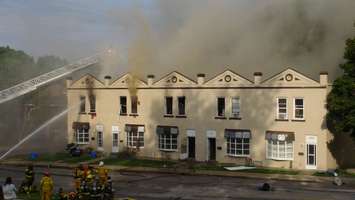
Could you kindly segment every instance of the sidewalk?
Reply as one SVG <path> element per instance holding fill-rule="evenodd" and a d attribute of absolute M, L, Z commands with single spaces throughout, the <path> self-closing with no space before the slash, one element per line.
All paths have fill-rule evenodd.
<path fill-rule="evenodd" d="M 141 167 L 131 167 L 115 165 L 105 165 L 109 170 L 117 172 L 126 172 L 149 173 L 161 173 L 170 174 L 189 175 L 193 176 L 194 175 L 215 176 L 234 177 L 242 178 L 259 179 L 275 180 L 288 181 L 313 182 L 332 182 L 334 178 L 330 177 L 323 177 L 308 175 L 298 175 L 276 174 L 270 174 L 256 173 L 236 171 L 226 171 L 204 170 L 197 170 L 195 171 L 187 169 L 169 168 L 163 168 Z M 45 167 L 67 169 L 74 169 L 78 164 L 59 163 L 39 162 L 23 161 L 9 160 L 7 161 L 1 161 L 0 166 L 15 166 L 24 167 L 28 165 L 28 164 L 32 164 L 36 167 Z M 355 178 L 341 177 L 346 182 L 350 182 L 355 185 Z M 65 175 L 71 176 L 71 174 L 56 174 L 59 175 Z"/>

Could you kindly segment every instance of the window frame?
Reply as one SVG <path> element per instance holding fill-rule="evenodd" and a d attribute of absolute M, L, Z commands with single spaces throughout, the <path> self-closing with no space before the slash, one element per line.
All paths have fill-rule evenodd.
<path fill-rule="evenodd" d="M 104 143 L 103 132 L 104 131 L 97 131 L 97 147 L 99 148 L 103 148 Z M 101 134 L 101 137 L 98 135 Z"/>
<path fill-rule="evenodd" d="M 240 118 L 241 118 L 241 100 L 240 96 L 233 96 L 235 97 L 231 97 L 231 117 Z M 239 114 L 235 115 L 233 108 L 233 99 L 238 99 L 239 110 Z"/>
<path fill-rule="evenodd" d="M 160 151 L 171 151 L 175 152 L 178 151 L 178 135 L 176 134 L 159 134 L 158 139 L 158 147 Z M 174 145 L 173 141 L 176 141 L 176 144 Z M 165 148 L 169 145 L 171 147 L 169 148 Z M 170 143 L 170 144 L 167 144 L 167 141 L 171 142 Z M 176 146 L 176 148 L 173 148 L 173 146 Z M 160 143 L 163 141 L 164 141 L 164 143 Z"/>
<path fill-rule="evenodd" d="M 277 143 L 277 153 L 276 151 L 277 156 L 273 156 L 274 152 L 272 150 L 273 150 L 273 146 L 272 147 L 271 145 L 271 149 L 270 155 L 272 156 L 269 156 L 269 144 L 271 141 L 272 145 L 275 140 L 268 139 L 267 141 L 266 139 L 266 158 L 270 160 L 285 161 L 293 161 L 294 159 L 294 141 L 288 141 L 286 140 L 282 141 L 276 140 Z M 284 142 L 285 153 L 285 157 L 284 158 L 280 157 L 280 142 Z M 288 153 L 291 153 L 287 151 L 288 146 L 291 142 L 292 146 L 292 157 L 291 158 L 287 157 Z"/>
<path fill-rule="evenodd" d="M 219 117 L 226 117 L 226 97 L 220 96 L 218 96 L 217 99 L 217 109 L 216 116 Z M 224 106 L 223 115 L 219 115 L 219 99 L 223 99 L 222 98 L 224 99 Z"/>
<path fill-rule="evenodd" d="M 127 147 L 130 148 L 135 148 L 136 150 L 137 146 L 132 144 L 136 143 L 137 145 L 137 140 L 139 143 L 141 138 L 142 139 L 142 143 L 140 143 L 139 149 L 144 148 L 144 131 L 138 131 L 137 129 L 136 134 L 136 136 L 132 135 L 131 134 L 135 133 L 134 131 L 126 132 L 127 138 Z M 139 134 L 142 133 L 142 136 Z"/>
<path fill-rule="evenodd" d="M 305 118 L 305 101 L 304 97 L 294 97 L 293 100 L 293 120 L 304 120 Z M 303 112 L 301 113 L 303 113 L 302 118 L 300 118 L 296 117 L 296 110 L 298 109 L 302 109 Z M 302 108 L 296 108 L 296 100 L 299 100 L 297 99 L 302 99 L 303 105 L 302 103 Z"/>
<path fill-rule="evenodd" d="M 133 96 L 129 97 L 131 98 L 131 114 L 136 115 L 138 114 L 138 96 Z M 132 112 L 135 110 L 137 112 Z"/>
<path fill-rule="evenodd" d="M 86 96 L 82 95 L 80 95 L 79 99 L 80 105 L 79 109 L 79 113 L 86 113 Z"/>
<path fill-rule="evenodd" d="M 120 109 L 119 114 L 122 115 L 127 115 L 128 111 L 127 106 L 127 96 L 120 96 Z M 127 112 L 122 112 L 123 109 L 121 108 L 125 107 L 125 111 Z M 125 99 L 125 104 L 123 104 L 122 99 Z"/>
<path fill-rule="evenodd" d="M 92 94 L 92 95 L 89 96 L 90 111 L 90 113 L 96 113 L 96 96 Z"/>
<path fill-rule="evenodd" d="M 89 144 L 90 142 L 90 136 L 89 129 L 79 128 L 77 128 L 76 131 L 76 144 Z M 87 137 L 87 141 L 85 141 L 85 137 Z M 79 139 L 82 138 L 82 140 Z M 86 131 L 88 132 L 85 132 Z"/>
<path fill-rule="evenodd" d="M 174 100 L 173 102 L 173 97 L 171 96 L 165 96 L 165 106 L 163 107 L 165 107 L 164 111 L 165 109 L 164 115 L 171 116 L 173 115 L 174 109 L 173 111 L 174 107 L 173 104 Z M 168 113 L 168 98 L 171 99 L 171 113 Z"/>
<path fill-rule="evenodd" d="M 250 152 L 251 138 L 237 138 L 227 137 L 226 140 L 227 146 L 226 150 L 228 151 L 226 152 L 228 156 L 237 157 L 250 157 L 251 153 Z M 242 149 L 241 147 L 242 154 L 238 154 L 237 151 L 238 150 L 237 145 L 241 145 Z M 232 150 L 232 139 L 235 139 L 235 142 L 233 142 L 235 146 Z M 244 145 L 248 144 L 248 148 L 249 149 L 244 149 Z M 241 139 L 242 141 L 240 144 L 239 142 L 238 144 L 237 139 Z M 244 139 L 246 139 L 249 141 L 246 143 L 244 143 Z M 250 153 L 246 154 L 245 155 L 245 151 L 247 150 Z M 231 153 L 234 148 L 235 154 Z"/>
<path fill-rule="evenodd" d="M 177 98 L 178 102 L 177 100 L 178 104 L 178 116 L 186 116 L 186 97 L 184 96 L 178 96 Z M 183 109 L 183 114 L 180 113 L 180 99 L 183 99 L 183 106 L 184 104 Z"/>
<path fill-rule="evenodd" d="M 288 117 L 288 98 L 286 97 L 277 97 L 276 100 L 277 101 L 276 104 L 277 104 L 276 107 L 277 111 L 276 109 L 276 119 L 281 120 L 286 120 L 290 119 Z M 281 99 L 285 99 L 286 101 L 285 105 L 287 106 L 285 108 L 286 112 L 284 114 L 285 114 L 285 118 L 280 118 L 280 114 L 281 114 L 283 113 L 280 113 L 280 105 L 279 100 Z"/>

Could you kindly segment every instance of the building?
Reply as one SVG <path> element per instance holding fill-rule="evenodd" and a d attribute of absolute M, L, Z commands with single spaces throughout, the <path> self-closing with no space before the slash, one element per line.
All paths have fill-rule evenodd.
<path fill-rule="evenodd" d="M 196 81 L 189 78 L 178 72 L 173 72 L 156 81 L 153 75 L 147 75 L 147 81 L 140 80 L 129 73 L 113 81 L 108 75 L 103 82 L 90 75 L 85 76 L 76 81 L 67 80 L 67 90 L 69 110 L 68 117 L 68 141 L 93 147 L 98 150 L 110 153 L 115 153 L 129 149 L 134 149 L 139 156 L 153 158 L 185 159 L 190 158 L 199 161 L 215 160 L 222 163 L 253 164 L 262 166 L 298 169 L 311 169 L 324 170 L 335 167 L 336 163 L 327 147 L 327 143 L 332 137 L 325 125 L 326 105 L 326 97 L 329 89 L 327 73 L 320 73 L 320 80 L 316 81 L 290 68 L 264 80 L 261 72 L 255 72 L 253 82 L 229 69 L 205 81 L 205 74 L 198 74 Z"/>

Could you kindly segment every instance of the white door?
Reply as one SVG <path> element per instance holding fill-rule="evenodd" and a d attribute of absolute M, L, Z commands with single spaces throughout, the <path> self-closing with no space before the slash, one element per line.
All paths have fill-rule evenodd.
<path fill-rule="evenodd" d="M 317 136 L 306 136 L 306 169 L 317 169 Z"/>
<path fill-rule="evenodd" d="M 112 153 L 116 153 L 119 152 L 119 131 L 118 126 L 112 126 Z"/>

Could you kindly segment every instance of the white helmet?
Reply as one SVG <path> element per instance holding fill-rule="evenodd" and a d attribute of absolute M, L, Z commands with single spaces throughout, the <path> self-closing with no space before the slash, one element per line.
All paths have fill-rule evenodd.
<path fill-rule="evenodd" d="M 99 166 L 103 166 L 104 164 L 103 160 L 102 162 L 101 160 L 99 163 Z"/>

